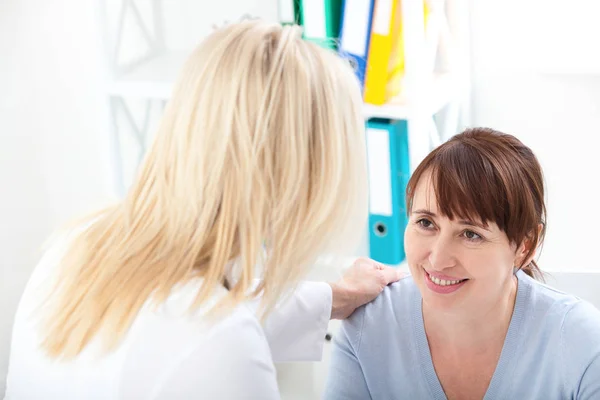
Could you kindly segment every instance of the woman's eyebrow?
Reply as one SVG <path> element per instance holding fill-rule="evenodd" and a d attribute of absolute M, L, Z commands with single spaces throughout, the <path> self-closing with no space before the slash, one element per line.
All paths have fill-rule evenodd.
<path fill-rule="evenodd" d="M 432 217 L 436 217 L 436 214 L 428 210 L 424 209 L 421 209 L 413 211 L 413 213 L 420 214 L 422 214 L 427 215 Z"/>
<path fill-rule="evenodd" d="M 478 227 L 487 231 L 491 231 L 490 230 L 487 224 L 480 223 L 470 220 L 463 220 L 465 219 L 458 221 L 459 223 L 463 225 L 467 225 L 471 226 Z"/>
<path fill-rule="evenodd" d="M 471 220 L 466 219 L 462 219 L 457 222 L 463 225 L 466 225 L 476 227 L 483 229 L 489 232 L 492 232 L 489 228 L 488 224 L 485 224 Z M 417 209 L 419 210 L 415 210 L 411 213 L 425 215 L 426 215 L 436 219 L 437 215 L 431 211 L 426 209 Z"/>

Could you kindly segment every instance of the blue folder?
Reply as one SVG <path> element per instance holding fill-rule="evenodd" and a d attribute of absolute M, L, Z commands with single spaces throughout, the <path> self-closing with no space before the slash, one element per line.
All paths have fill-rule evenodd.
<path fill-rule="evenodd" d="M 342 8 L 341 17 L 340 42 L 339 51 L 342 56 L 349 58 L 354 65 L 356 74 L 363 89 L 364 84 L 373 16 L 373 12 L 375 0 L 345 0 Z"/>
<path fill-rule="evenodd" d="M 369 181 L 369 249 L 371 258 L 385 264 L 392 265 L 400 264 L 405 259 L 404 244 L 404 233 L 408 220 L 406 206 L 406 187 L 410 176 L 409 161 L 407 122 L 403 120 L 394 121 L 390 120 L 373 119 L 367 122 L 366 136 L 368 157 Z"/>

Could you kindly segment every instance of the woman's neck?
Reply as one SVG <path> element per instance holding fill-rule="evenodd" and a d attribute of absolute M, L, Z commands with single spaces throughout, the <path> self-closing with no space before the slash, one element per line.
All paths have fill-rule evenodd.
<path fill-rule="evenodd" d="M 437 345 L 446 346 L 454 351 L 462 352 L 466 349 L 473 351 L 484 350 L 491 344 L 499 341 L 503 342 L 509 327 L 515 305 L 518 282 L 515 275 L 507 283 L 507 288 L 503 292 L 505 294 L 485 308 L 476 313 L 471 312 L 445 313 L 429 308 L 424 301 L 423 306 L 423 318 L 426 332 L 429 342 L 434 341 Z"/>

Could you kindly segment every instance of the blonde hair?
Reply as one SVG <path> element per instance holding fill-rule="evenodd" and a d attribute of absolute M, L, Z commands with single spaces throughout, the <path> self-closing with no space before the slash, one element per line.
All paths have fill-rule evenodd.
<path fill-rule="evenodd" d="M 221 284 L 229 291 L 213 308 L 222 314 L 244 301 L 261 295 L 265 316 L 286 290 L 295 285 L 320 254 L 341 251 L 360 237 L 367 210 L 366 169 L 361 93 L 350 65 L 334 53 L 301 39 L 300 27 L 251 20 L 219 28 L 202 42 L 185 64 L 153 142 L 124 201 L 93 217 L 87 227 L 75 236 L 61 263 L 57 286 L 51 297 L 43 347 L 51 356 L 68 358 L 78 355 L 97 334 L 102 337 L 105 350 L 115 349 L 145 302 L 164 303 L 174 286 L 202 276 L 203 280 L 192 308 L 206 305 Z M 262 278 L 261 284 L 252 291 L 253 278 Z M 231 280 L 232 266 L 236 266 L 236 274 Z"/>

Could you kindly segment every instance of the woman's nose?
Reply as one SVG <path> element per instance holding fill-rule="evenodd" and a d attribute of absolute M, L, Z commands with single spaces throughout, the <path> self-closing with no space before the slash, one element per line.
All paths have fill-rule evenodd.
<path fill-rule="evenodd" d="M 432 268 L 439 271 L 448 268 L 455 266 L 455 260 L 452 249 L 452 245 L 449 239 L 438 237 L 436 241 L 432 245 L 428 260 L 431 267 Z"/>

